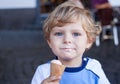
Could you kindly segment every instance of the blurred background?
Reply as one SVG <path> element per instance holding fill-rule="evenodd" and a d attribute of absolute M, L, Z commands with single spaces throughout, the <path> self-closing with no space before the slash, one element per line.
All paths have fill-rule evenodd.
<path fill-rule="evenodd" d="M 48 61 L 49 60 L 54 58 L 54 56 L 43 37 L 42 26 L 43 26 L 43 22 L 47 17 L 52 10 L 58 5 L 67 0 L 0 0 L 0 84 L 30 84 L 31 81 L 37 66 Z M 120 51 L 119 53 L 120 47 L 119 43 L 120 39 L 120 25 L 118 24 L 112 24 L 112 27 L 116 27 L 111 29 L 113 38 L 107 39 L 103 39 L 103 35 L 101 32 L 101 35 L 97 37 L 96 41 L 93 45 L 91 49 L 85 53 L 85 56 L 88 56 L 96 59 L 100 61 L 105 72 L 105 73 L 112 84 L 120 84 Z M 95 12 L 91 5 L 91 0 L 81 0 L 81 1 L 85 8 L 86 8 L 91 11 L 91 15 L 93 16 L 93 19 L 95 19 L 94 12 Z M 115 17 L 114 21 L 119 23 L 119 19 L 117 21 Z M 95 20 L 97 25 L 98 21 Z M 118 17 L 120 17 L 119 14 Z"/>

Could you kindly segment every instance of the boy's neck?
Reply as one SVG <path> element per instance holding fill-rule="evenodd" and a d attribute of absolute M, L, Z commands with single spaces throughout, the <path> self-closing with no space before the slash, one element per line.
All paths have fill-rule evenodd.
<path fill-rule="evenodd" d="M 80 58 L 76 58 L 71 60 L 63 60 L 59 59 L 62 63 L 64 65 L 67 67 L 80 67 L 82 64 L 82 57 L 78 57 Z"/>

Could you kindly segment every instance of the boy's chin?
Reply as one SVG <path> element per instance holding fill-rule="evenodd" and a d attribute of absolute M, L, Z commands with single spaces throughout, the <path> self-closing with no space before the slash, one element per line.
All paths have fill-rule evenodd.
<path fill-rule="evenodd" d="M 65 56 L 60 58 L 60 59 L 64 61 L 70 61 L 74 59 L 74 57 L 72 57 L 66 56 L 68 57 Z"/>

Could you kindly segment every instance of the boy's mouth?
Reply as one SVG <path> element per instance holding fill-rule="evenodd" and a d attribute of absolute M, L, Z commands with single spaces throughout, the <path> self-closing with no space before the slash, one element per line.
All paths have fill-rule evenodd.
<path fill-rule="evenodd" d="M 61 50 L 68 51 L 76 50 L 73 48 L 61 48 Z"/>

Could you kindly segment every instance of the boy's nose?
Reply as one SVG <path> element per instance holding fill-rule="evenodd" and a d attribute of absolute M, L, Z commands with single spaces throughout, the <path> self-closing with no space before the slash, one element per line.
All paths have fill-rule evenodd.
<path fill-rule="evenodd" d="M 71 43 L 71 41 L 64 41 L 65 44 Z"/>
<path fill-rule="evenodd" d="M 72 41 L 72 40 L 70 36 L 65 36 L 64 38 L 64 42 L 65 44 L 73 42 Z"/>

